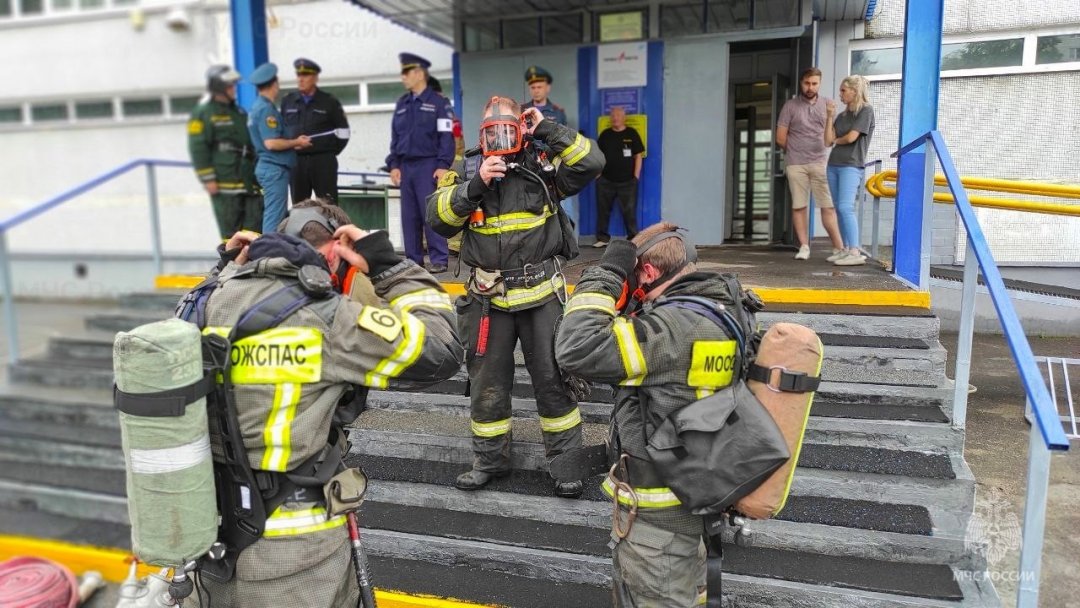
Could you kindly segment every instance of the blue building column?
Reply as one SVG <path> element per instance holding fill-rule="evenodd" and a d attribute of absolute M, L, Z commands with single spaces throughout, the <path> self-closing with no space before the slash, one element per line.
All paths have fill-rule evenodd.
<path fill-rule="evenodd" d="M 902 72 L 899 141 L 897 148 L 904 146 L 937 126 L 944 0 L 906 0 L 903 67 Z M 933 184 L 933 157 L 928 158 L 926 145 L 901 156 L 898 160 L 898 175 L 894 235 L 894 274 L 923 290 L 928 289 L 929 261 L 932 243 L 929 238 L 930 204 L 924 205 L 924 194 Z"/>
<path fill-rule="evenodd" d="M 268 44 L 266 22 L 265 0 L 230 0 L 230 15 L 235 69 L 242 75 L 243 79 L 237 86 L 238 105 L 249 110 L 257 94 L 255 87 L 246 80 L 256 67 L 268 61 Z"/>

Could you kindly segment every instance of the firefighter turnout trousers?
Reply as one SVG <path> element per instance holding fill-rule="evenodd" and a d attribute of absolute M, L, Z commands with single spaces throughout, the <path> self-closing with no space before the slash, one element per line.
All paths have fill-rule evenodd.
<path fill-rule="evenodd" d="M 466 356 L 471 387 L 471 425 L 473 436 L 474 470 L 486 472 L 502 472 L 510 470 L 511 418 L 512 414 L 511 399 L 515 373 L 514 348 L 520 338 L 525 362 L 534 390 L 546 454 L 549 459 L 582 445 L 580 412 L 565 392 L 563 380 L 554 355 L 554 327 L 564 309 L 557 298 L 551 298 L 543 305 L 513 312 L 501 311 L 490 305 L 488 312 L 489 321 L 484 354 L 478 355 L 481 321 L 484 314 L 484 302 L 479 296 L 470 293 L 459 298 L 457 304 L 459 333 L 466 348 Z"/>

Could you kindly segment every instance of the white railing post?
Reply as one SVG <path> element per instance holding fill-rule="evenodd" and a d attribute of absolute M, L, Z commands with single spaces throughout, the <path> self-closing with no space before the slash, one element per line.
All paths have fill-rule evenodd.
<path fill-rule="evenodd" d="M 3 277 L 3 291 L 5 327 L 8 335 L 8 359 L 10 363 L 17 363 L 19 355 L 18 329 L 15 309 L 12 270 L 7 244 L 6 231 L 0 229 L 0 271 Z"/>
<path fill-rule="evenodd" d="M 149 211 L 151 226 L 151 234 L 154 266 L 156 275 L 163 275 L 163 260 L 157 186 L 156 179 L 155 167 L 152 162 L 146 161 L 147 175 L 148 198 L 150 207 Z"/>
<path fill-rule="evenodd" d="M 952 424 L 954 428 L 965 428 L 968 391 L 970 374 L 971 352 L 978 280 L 978 261 L 970 239 L 967 240 L 962 288 L 962 296 L 954 381 Z"/>
<path fill-rule="evenodd" d="M 1017 592 L 1017 608 L 1038 608 L 1041 561 L 1045 529 L 1045 516 L 1051 459 L 1051 454 L 1035 423 L 1029 430 L 1029 449 L 1026 493 L 1020 562 L 1019 582 Z"/>

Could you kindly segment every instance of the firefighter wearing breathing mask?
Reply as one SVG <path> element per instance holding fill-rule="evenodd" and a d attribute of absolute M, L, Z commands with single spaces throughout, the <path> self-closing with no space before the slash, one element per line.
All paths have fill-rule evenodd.
<path fill-rule="evenodd" d="M 546 119 L 535 107 L 525 111 L 512 99 L 495 97 L 485 106 L 479 141 L 483 159 L 475 175 L 446 174 L 427 201 L 427 220 L 434 230 L 448 237 L 463 231 L 460 259 L 471 268 L 466 294 L 457 300 L 459 334 L 464 342 L 471 390 L 471 422 L 474 456 L 473 468 L 459 476 L 454 484 L 461 490 L 475 490 L 510 472 L 511 418 L 511 391 L 514 380 L 514 348 L 520 338 L 527 369 L 532 379 L 547 458 L 581 446 L 581 417 L 574 399 L 566 389 L 554 352 L 554 331 L 567 295 L 561 264 L 579 253 L 570 223 L 558 201 L 579 191 L 598 176 L 605 161 L 595 142 L 567 127 Z M 557 496 L 576 497 L 582 493 L 581 481 L 555 483 L 554 491 Z M 541 163 L 534 148 L 534 138 L 548 146 L 553 163 Z"/>

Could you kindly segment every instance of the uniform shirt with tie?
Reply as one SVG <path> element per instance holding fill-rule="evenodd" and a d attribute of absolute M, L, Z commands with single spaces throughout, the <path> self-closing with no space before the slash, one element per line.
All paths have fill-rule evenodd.
<path fill-rule="evenodd" d="M 306 96 L 297 91 L 290 92 L 282 101 L 281 109 L 288 138 L 294 138 L 300 135 L 311 135 L 321 134 L 337 129 L 349 129 L 349 124 L 340 101 L 332 95 L 320 89 L 316 89 L 312 95 Z M 311 147 L 298 152 L 301 156 L 330 153 L 337 155 L 347 146 L 348 139 L 339 139 L 335 134 L 313 138 Z"/>

